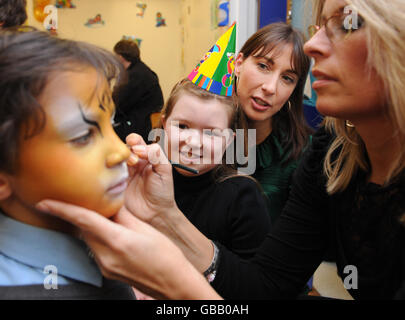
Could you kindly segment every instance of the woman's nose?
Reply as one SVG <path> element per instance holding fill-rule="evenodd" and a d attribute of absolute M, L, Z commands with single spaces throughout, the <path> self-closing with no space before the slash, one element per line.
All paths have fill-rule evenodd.
<path fill-rule="evenodd" d="M 327 55 L 330 50 L 330 41 L 326 34 L 326 32 L 325 28 L 321 28 L 318 32 L 314 33 L 316 34 L 304 44 L 304 53 L 308 56 L 314 58 Z"/>
<path fill-rule="evenodd" d="M 277 79 L 279 77 L 274 74 L 273 74 L 269 76 L 268 76 L 262 84 L 262 89 L 265 93 L 267 95 L 274 95 L 277 91 Z"/>

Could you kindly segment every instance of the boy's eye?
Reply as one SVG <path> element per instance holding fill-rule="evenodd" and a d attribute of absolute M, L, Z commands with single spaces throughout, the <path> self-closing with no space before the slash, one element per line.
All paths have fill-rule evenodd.
<path fill-rule="evenodd" d="M 94 130 L 90 129 L 87 132 L 74 139 L 70 140 L 71 143 L 78 146 L 84 146 L 88 144 L 91 140 L 94 134 Z"/>

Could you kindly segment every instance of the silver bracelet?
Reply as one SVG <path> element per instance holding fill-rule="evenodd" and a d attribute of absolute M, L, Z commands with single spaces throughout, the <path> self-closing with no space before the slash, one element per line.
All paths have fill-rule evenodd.
<path fill-rule="evenodd" d="M 214 281 L 217 271 L 219 256 L 219 250 L 215 242 L 211 241 L 214 248 L 214 255 L 210 265 L 207 270 L 203 273 L 204 276 L 207 280 L 210 283 Z"/>

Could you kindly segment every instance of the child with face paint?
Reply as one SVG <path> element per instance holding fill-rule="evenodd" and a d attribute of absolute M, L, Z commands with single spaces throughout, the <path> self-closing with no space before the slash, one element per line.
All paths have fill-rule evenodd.
<path fill-rule="evenodd" d="M 110 89 L 111 81 L 119 77 L 120 63 L 108 52 L 88 44 L 59 39 L 42 32 L 30 30 L 8 31 L 0 33 L 0 72 L 3 76 L 0 80 L 0 298 L 53 298 L 98 298 L 134 298 L 131 288 L 118 282 L 105 280 L 84 243 L 73 236 L 75 231 L 71 225 L 49 216 L 34 207 L 37 202 L 45 197 L 77 204 L 95 210 L 107 217 L 113 217 L 123 205 L 123 195 L 127 185 L 128 173 L 126 162 L 130 152 L 114 132 L 112 125 L 114 110 Z M 61 290 L 45 290 L 50 287 Z"/>

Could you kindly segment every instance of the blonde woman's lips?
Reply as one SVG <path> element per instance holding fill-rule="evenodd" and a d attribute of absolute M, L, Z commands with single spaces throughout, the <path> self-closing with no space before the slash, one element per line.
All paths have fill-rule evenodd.
<path fill-rule="evenodd" d="M 330 76 L 329 75 L 318 70 L 313 70 L 313 74 L 316 79 L 313 83 L 312 86 L 313 89 L 316 90 L 325 86 L 327 86 L 337 81 L 336 80 L 336 79 Z"/>

